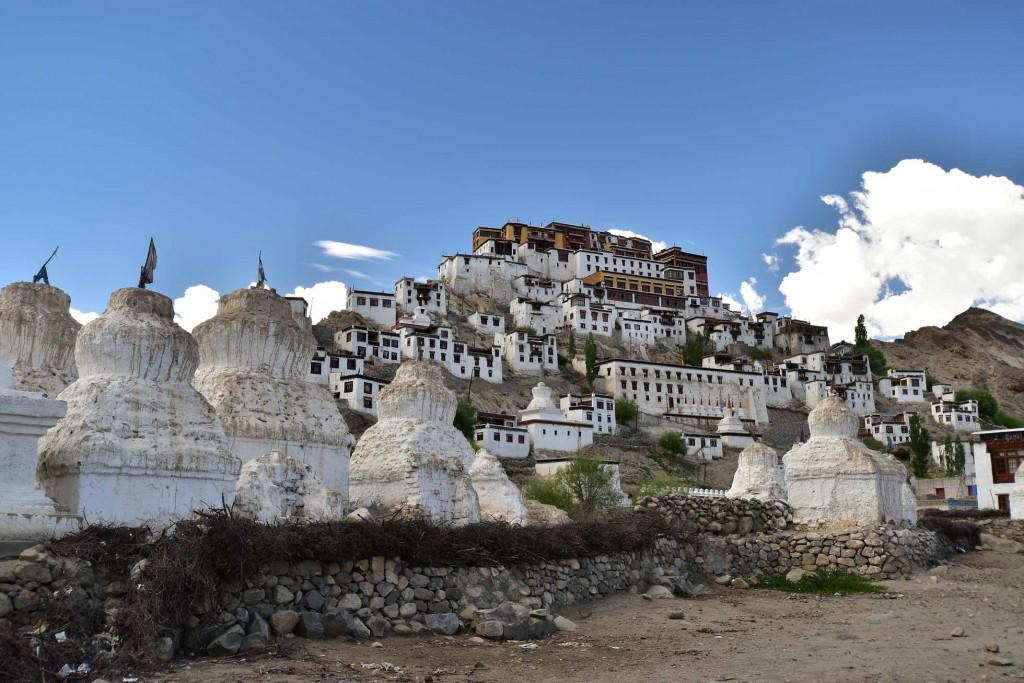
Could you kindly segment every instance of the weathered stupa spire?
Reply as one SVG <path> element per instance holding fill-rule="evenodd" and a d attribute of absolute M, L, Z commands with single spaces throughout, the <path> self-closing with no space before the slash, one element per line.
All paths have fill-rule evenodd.
<path fill-rule="evenodd" d="M 70 297 L 63 291 L 48 284 L 17 282 L 0 289 L 0 355 L 6 358 L 12 369 L 16 389 L 27 391 L 39 391 L 53 398 L 77 378 L 74 355 L 75 337 L 82 326 L 70 316 Z"/>
<path fill-rule="evenodd" d="M 222 421 L 232 452 L 243 464 L 273 451 L 289 455 L 311 466 L 326 486 L 347 498 L 349 458 L 354 441 L 336 405 L 325 387 L 304 380 L 317 345 L 309 321 L 293 314 L 289 300 L 262 286 L 233 291 L 220 299 L 217 315 L 194 328 L 193 333 L 199 345 L 200 363 L 193 384 L 211 403 Z"/>
<path fill-rule="evenodd" d="M 191 516 L 192 510 L 230 502 L 240 464 L 229 452 L 224 432 L 214 410 L 190 384 L 199 359 L 195 339 L 173 322 L 173 302 L 162 294 L 137 288 L 115 290 L 104 313 L 81 329 L 74 350 L 80 377 L 59 396 L 68 405 L 67 415 L 41 439 L 39 450 L 39 479 L 53 499 L 89 521 L 128 524 L 160 524 Z"/>

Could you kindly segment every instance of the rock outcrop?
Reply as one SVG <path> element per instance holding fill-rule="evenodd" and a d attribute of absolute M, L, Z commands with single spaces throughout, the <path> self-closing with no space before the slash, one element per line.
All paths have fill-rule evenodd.
<path fill-rule="evenodd" d="M 293 314 L 289 301 L 270 290 L 255 287 L 231 292 L 220 299 L 217 315 L 194 328 L 193 333 L 199 345 L 200 362 L 193 384 L 214 407 L 224 426 L 232 453 L 244 463 L 274 451 L 290 455 L 311 466 L 326 486 L 343 496 L 347 495 L 349 459 L 354 440 L 326 387 L 304 381 L 317 344 L 307 320 Z"/>
<path fill-rule="evenodd" d="M 805 443 L 796 445 L 783 458 L 788 501 L 796 523 L 832 529 L 847 529 L 872 526 L 886 522 L 916 522 L 916 501 L 908 483 L 906 468 L 892 456 L 870 450 L 856 439 L 860 421 L 838 396 L 830 395 L 818 404 L 807 418 L 811 436 Z"/>
<path fill-rule="evenodd" d="M 233 510 L 237 514 L 268 523 L 278 521 L 324 521 L 341 519 L 344 512 L 343 499 L 340 494 L 327 488 L 310 466 L 289 455 L 278 452 L 272 452 L 244 464 L 236 486 Z"/>
<path fill-rule="evenodd" d="M 529 516 L 519 489 L 508 477 L 499 460 L 483 448 L 476 453 L 470 472 L 470 478 L 478 499 L 481 519 L 505 521 L 517 524 L 526 523 Z"/>
<path fill-rule="evenodd" d="M 173 303 L 167 296 L 148 290 L 127 288 L 112 293 L 105 313 L 85 326 L 78 335 L 74 354 L 80 377 L 58 396 L 67 403 L 67 415 L 42 438 L 39 448 L 39 480 L 58 503 L 93 522 L 128 524 L 163 524 L 189 516 L 194 509 L 219 505 L 231 499 L 240 464 L 230 453 L 224 431 L 214 411 L 190 383 L 199 359 L 196 340 L 173 322 Z"/>
<path fill-rule="evenodd" d="M 452 425 L 457 403 L 455 393 L 444 386 L 444 373 L 437 365 L 426 362 L 408 361 L 401 365 L 393 381 L 380 392 L 378 400 L 378 423 L 369 428 L 360 439 L 353 452 L 350 476 L 350 499 L 354 504 L 404 510 L 410 514 L 422 514 L 437 521 L 459 523 L 479 522 L 480 508 L 469 475 L 475 459 L 473 450 L 462 433 Z"/>
<path fill-rule="evenodd" d="M 785 484 L 779 464 L 778 454 L 774 449 L 760 442 L 755 442 L 740 453 L 732 485 L 727 495 L 734 498 L 756 498 L 760 500 L 786 500 Z"/>
<path fill-rule="evenodd" d="M 0 289 L 0 355 L 8 360 L 16 380 L 15 388 L 27 391 L 43 392 L 47 397 L 54 398 L 77 378 L 74 355 L 75 340 L 81 325 L 70 316 L 70 297 L 60 289 L 49 285 L 17 282 Z"/>

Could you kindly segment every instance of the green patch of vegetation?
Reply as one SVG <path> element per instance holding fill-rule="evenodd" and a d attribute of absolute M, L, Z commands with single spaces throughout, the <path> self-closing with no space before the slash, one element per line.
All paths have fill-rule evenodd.
<path fill-rule="evenodd" d="M 648 496 L 656 496 L 666 491 L 683 488 L 688 488 L 696 486 L 695 482 L 676 474 L 666 473 L 654 475 L 640 482 L 635 492 L 635 499 L 641 499 Z"/>
<path fill-rule="evenodd" d="M 876 376 L 884 376 L 887 371 L 887 363 L 883 353 L 879 350 L 871 346 L 865 324 L 865 319 L 863 315 L 859 315 L 857 321 L 855 328 L 855 335 L 854 354 L 867 356 L 871 371 Z"/>
<path fill-rule="evenodd" d="M 869 448 L 876 451 L 883 452 L 885 451 L 885 445 L 873 437 L 869 435 L 861 438 L 863 444 Z"/>
<path fill-rule="evenodd" d="M 477 414 L 477 410 L 472 402 L 462 399 L 458 401 L 457 409 L 453 421 L 454 426 L 462 432 L 471 444 L 475 444 L 475 430 Z"/>
<path fill-rule="evenodd" d="M 516 327 L 514 331 L 518 333 L 524 333 L 530 336 L 537 336 L 537 333 L 535 329 L 531 327 L 526 327 L 520 326 Z"/>
<path fill-rule="evenodd" d="M 756 588 L 795 593 L 832 595 L 838 593 L 843 594 L 866 593 L 884 593 L 885 589 L 856 574 L 839 571 L 820 571 L 812 573 L 806 573 L 798 582 L 789 582 L 782 573 L 762 576 Z"/>
<path fill-rule="evenodd" d="M 596 343 L 592 334 L 588 333 L 584 343 L 584 349 L 586 376 L 587 383 L 591 386 L 596 376 L 596 372 L 597 350 Z"/>
<path fill-rule="evenodd" d="M 767 348 L 752 348 L 748 350 L 747 355 L 753 360 L 771 360 L 773 357 L 773 353 L 771 349 Z"/>
<path fill-rule="evenodd" d="M 1002 410 L 998 410 L 992 422 L 997 425 L 1006 428 L 1020 428 L 1024 427 L 1024 419 L 1011 415 Z"/>
<path fill-rule="evenodd" d="M 910 434 L 909 446 L 911 455 L 910 461 L 912 472 L 916 478 L 927 478 L 929 473 L 930 447 L 930 436 L 928 431 L 921 423 L 919 416 L 915 413 L 911 415 L 909 428 Z"/>
<path fill-rule="evenodd" d="M 541 503 L 553 506 L 568 512 L 575 506 L 570 494 L 561 487 L 555 479 L 536 479 L 525 482 L 522 492 L 528 497 Z"/>

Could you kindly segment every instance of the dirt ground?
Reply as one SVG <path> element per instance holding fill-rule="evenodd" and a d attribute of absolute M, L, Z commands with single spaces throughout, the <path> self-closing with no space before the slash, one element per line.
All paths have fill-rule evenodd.
<path fill-rule="evenodd" d="M 346 641 L 288 641 L 292 652 L 178 663 L 153 681 L 188 683 L 350 681 L 454 682 L 533 681 L 646 683 L 661 681 L 996 681 L 1024 679 L 1024 555 L 982 551 L 953 557 L 948 565 L 905 581 L 886 582 L 886 595 L 820 596 L 793 595 L 769 591 L 716 588 L 703 599 L 646 601 L 635 595 L 622 595 L 562 612 L 578 624 L 579 630 L 536 643 L 483 643 L 469 634 L 452 637 L 388 638 L 380 646 Z M 670 612 L 684 611 L 685 619 L 669 619 Z"/>

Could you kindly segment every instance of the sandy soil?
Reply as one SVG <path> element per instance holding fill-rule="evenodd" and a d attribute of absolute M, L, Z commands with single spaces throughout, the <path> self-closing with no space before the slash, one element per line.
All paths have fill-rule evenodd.
<path fill-rule="evenodd" d="M 645 683 L 659 681 L 963 681 L 1024 679 L 1024 555 L 977 552 L 953 558 L 949 565 L 910 580 L 886 583 L 887 595 L 797 596 L 758 590 L 715 589 L 711 595 L 697 600 L 676 599 L 648 602 L 635 595 L 622 595 L 563 613 L 579 624 L 579 629 L 536 644 L 474 642 L 471 636 L 384 639 L 381 647 L 344 641 L 288 641 L 292 652 L 178 663 L 154 680 L 184 683 L 347 681 L 417 681 L 455 682 L 529 681 Z M 683 611 L 686 619 L 669 619 L 670 612 Z M 994 664 L 997 659 L 1011 661 L 1010 667 Z M 985 646 L 1000 648 L 998 653 L 986 652 Z M 963 628 L 962 638 L 951 635 Z"/>

